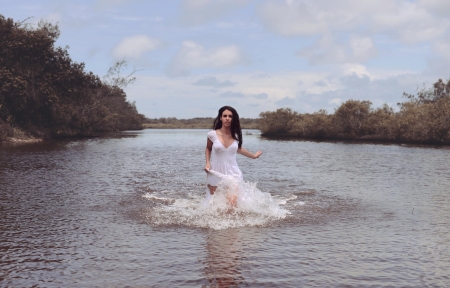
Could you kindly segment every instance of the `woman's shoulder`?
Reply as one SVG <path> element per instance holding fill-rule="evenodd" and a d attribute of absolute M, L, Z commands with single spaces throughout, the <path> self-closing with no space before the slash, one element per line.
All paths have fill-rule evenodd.
<path fill-rule="evenodd" d="M 207 135 L 209 139 L 214 142 L 214 141 L 217 137 L 217 135 L 216 130 L 212 130 L 208 132 Z"/>

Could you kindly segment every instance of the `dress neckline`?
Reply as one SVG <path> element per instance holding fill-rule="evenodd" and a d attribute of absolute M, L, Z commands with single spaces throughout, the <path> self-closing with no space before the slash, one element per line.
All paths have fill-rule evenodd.
<path fill-rule="evenodd" d="M 233 138 L 233 141 L 227 148 L 222 141 L 220 139 L 218 135 L 216 130 L 214 130 L 215 133 L 218 140 L 223 147 L 224 147 L 227 151 L 229 147 L 233 145 L 236 140 Z"/>

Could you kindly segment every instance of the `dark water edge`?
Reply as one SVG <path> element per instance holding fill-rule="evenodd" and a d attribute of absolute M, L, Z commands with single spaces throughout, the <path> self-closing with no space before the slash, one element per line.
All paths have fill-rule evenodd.
<path fill-rule="evenodd" d="M 2 146 L 27 145 L 36 145 L 40 143 L 64 142 L 71 141 L 77 141 L 91 139 L 102 138 L 106 139 L 113 138 L 136 137 L 137 136 L 129 132 L 137 131 L 141 131 L 145 129 L 140 129 L 138 130 L 115 131 L 113 132 L 97 132 L 93 134 L 67 136 L 59 136 L 51 138 L 38 138 L 31 136 L 25 135 L 21 135 L 18 137 L 7 137 L 5 141 L 0 141 L 0 147 Z"/>
<path fill-rule="evenodd" d="M 260 136 L 257 131 L 244 132 L 244 146 L 250 150 L 263 149 L 264 155 L 256 161 L 240 157 L 238 163 L 248 181 L 257 182 L 258 188 L 286 201 L 284 207 L 292 213 L 287 217 L 257 225 L 217 230 L 197 226 L 198 219 L 189 216 L 190 207 L 203 197 L 205 176 L 203 171 L 206 130 L 149 130 L 124 132 L 125 136 L 55 141 L 34 144 L 0 146 L 0 287 L 312 287 L 448 287 L 450 280 L 448 269 L 450 258 L 449 170 L 450 156 L 447 149 L 419 146 L 318 142 L 295 140 L 270 140 Z"/>
<path fill-rule="evenodd" d="M 439 148 L 446 148 L 450 147 L 450 143 L 441 143 L 417 141 L 410 141 L 386 139 L 348 138 L 310 138 L 300 137 L 284 134 L 264 134 L 258 133 L 260 137 L 267 140 L 282 141 L 304 141 L 318 143 L 332 143 L 355 144 L 369 144 L 392 145 L 398 145 L 408 147 Z M 51 139 L 47 139 L 31 137 L 22 137 L 15 140 L 10 140 L 17 138 L 11 137 L 5 141 L 0 142 L 0 146 L 23 145 L 34 145 L 43 142 L 48 143 L 62 141 L 73 141 L 100 138 L 114 138 L 135 137 L 132 131 L 139 132 L 147 129 L 154 130 L 187 130 L 210 129 L 210 127 L 194 127 L 176 126 L 164 125 L 161 127 L 158 125 L 147 125 L 143 129 L 111 132 L 106 132 L 96 133 L 93 135 L 83 135 L 58 137 Z M 259 130 L 255 127 L 249 126 L 249 127 L 241 128 L 244 134 L 251 135 L 250 130 Z"/>
<path fill-rule="evenodd" d="M 309 141 L 319 143 L 327 143 L 360 144 L 374 144 L 393 145 L 397 145 L 415 147 L 421 147 L 426 148 L 428 147 L 433 148 L 446 147 L 450 147 L 450 143 L 439 143 L 427 141 L 414 141 L 396 140 L 390 139 L 368 138 L 367 137 L 361 138 L 314 138 L 298 137 L 290 135 L 282 134 L 261 134 L 261 137 L 270 140 L 274 140 Z"/>

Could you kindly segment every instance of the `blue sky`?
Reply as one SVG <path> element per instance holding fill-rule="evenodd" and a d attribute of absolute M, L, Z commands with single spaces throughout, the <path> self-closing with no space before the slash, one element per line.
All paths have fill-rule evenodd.
<path fill-rule="evenodd" d="M 41 19 L 58 24 L 62 33 L 56 44 L 63 47 L 68 46 L 72 60 L 86 63 L 86 70 L 102 76 L 115 61 L 126 59 L 130 71 L 136 69 L 137 82 L 126 88 L 128 100 L 135 101 L 139 112 L 150 118 L 175 117 L 182 119 L 198 117 L 214 117 L 221 106 L 230 105 L 236 108 L 240 117 L 255 118 L 262 112 L 289 107 L 301 113 L 312 113 L 324 108 L 330 113 L 347 99 L 370 100 L 376 108 L 384 103 L 394 106 L 401 101 L 403 92 L 414 93 L 418 87 L 429 86 L 439 78 L 448 79 L 450 70 L 450 1 L 444 0 L 316 0 L 312 1 L 292 0 L 168 0 L 154 1 L 122 0 L 66 1 L 60 0 L 12 1 L 0 0 L 0 15 L 20 21 L 33 16 L 26 22 L 34 26 Z"/>

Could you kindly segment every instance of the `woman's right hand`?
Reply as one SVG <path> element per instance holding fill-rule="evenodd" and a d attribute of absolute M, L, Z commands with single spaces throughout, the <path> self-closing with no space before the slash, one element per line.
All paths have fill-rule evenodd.
<path fill-rule="evenodd" d="M 207 173 L 209 173 L 210 168 L 210 164 L 206 164 L 204 168 L 204 171 Z"/>

